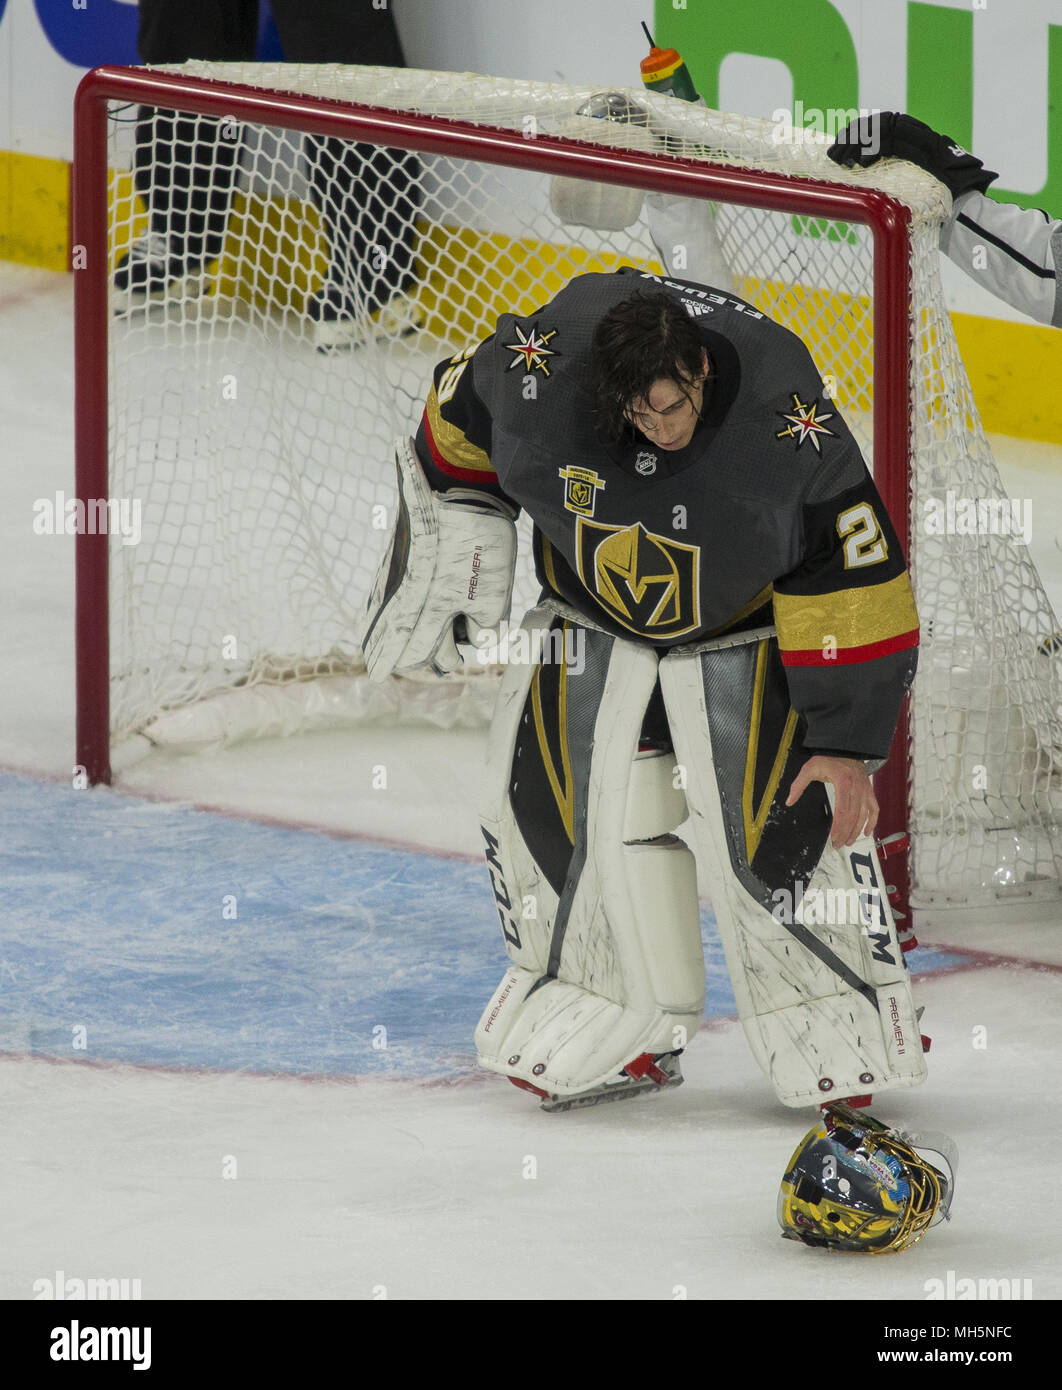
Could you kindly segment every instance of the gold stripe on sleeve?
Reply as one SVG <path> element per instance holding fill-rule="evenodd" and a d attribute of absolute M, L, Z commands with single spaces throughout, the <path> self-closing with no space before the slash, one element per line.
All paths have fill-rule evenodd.
<path fill-rule="evenodd" d="M 832 640 L 839 649 L 858 647 L 878 643 L 918 628 L 918 617 L 908 573 L 904 573 L 880 584 L 816 595 L 788 595 L 774 591 L 773 607 L 780 647 L 788 651 L 819 649 Z"/>
<path fill-rule="evenodd" d="M 456 468 L 493 473 L 493 468 L 487 454 L 469 441 L 459 427 L 446 420 L 441 411 L 434 384 L 427 397 L 425 412 L 428 424 L 435 447 L 445 462 Z"/>

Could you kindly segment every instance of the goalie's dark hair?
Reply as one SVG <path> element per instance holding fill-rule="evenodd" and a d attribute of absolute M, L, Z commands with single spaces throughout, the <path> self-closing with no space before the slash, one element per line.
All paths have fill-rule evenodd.
<path fill-rule="evenodd" d="M 703 372 L 702 343 L 690 316 L 678 302 L 665 293 L 639 292 L 608 310 L 593 334 L 591 356 L 598 425 L 602 432 L 614 440 L 634 431 L 625 414 L 635 402 L 645 399 L 656 380 L 667 379 L 684 389 Z"/>

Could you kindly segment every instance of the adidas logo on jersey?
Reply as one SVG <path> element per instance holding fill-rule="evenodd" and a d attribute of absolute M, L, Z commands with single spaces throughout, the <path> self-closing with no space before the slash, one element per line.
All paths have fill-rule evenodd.
<path fill-rule="evenodd" d="M 712 313 L 713 309 L 711 305 L 705 304 L 683 297 L 682 302 L 686 308 L 688 315 L 695 317 Z"/>

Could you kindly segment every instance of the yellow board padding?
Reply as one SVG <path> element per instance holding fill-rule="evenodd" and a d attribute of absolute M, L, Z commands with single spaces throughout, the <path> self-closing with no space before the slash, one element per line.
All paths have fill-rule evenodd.
<path fill-rule="evenodd" d="M 47 269 L 63 271 L 69 269 L 68 240 L 70 166 L 66 161 L 0 150 L 0 258 Z"/>
<path fill-rule="evenodd" d="M 966 366 L 984 428 L 989 432 L 1062 444 L 1062 398 L 1054 386 L 1062 377 L 1062 329 L 955 313 L 951 315 L 960 352 Z"/>
<path fill-rule="evenodd" d="M 135 240 L 148 231 L 148 217 L 143 204 L 135 191 L 132 172 L 108 169 L 109 249 L 109 273 L 113 275 L 116 264 L 128 251 Z"/>
<path fill-rule="evenodd" d="M 616 269 L 629 261 L 608 253 L 592 253 L 585 249 L 446 226 L 421 220 L 417 225 L 415 298 L 426 315 L 425 331 L 446 341 L 476 340 L 501 312 L 530 313 L 578 273 Z M 304 313 L 306 299 L 320 288 L 328 269 L 329 243 L 317 209 L 302 201 L 237 194 L 234 198 L 216 282 L 216 292 L 248 299 L 260 308 L 281 307 Z"/>
<path fill-rule="evenodd" d="M 421 220 L 417 225 L 415 298 L 426 314 L 425 330 L 446 341 L 479 338 L 502 312 L 530 313 L 578 273 L 613 270 L 632 261 L 608 252 L 595 253 L 582 248 L 446 226 Z M 307 298 L 320 288 L 328 269 L 329 243 L 317 208 L 299 199 L 237 193 L 233 196 L 224 242 L 209 293 L 239 297 L 266 311 L 269 307 L 304 312 Z M 142 202 L 135 193 L 131 174 L 111 174 L 111 268 L 148 225 Z"/>
<path fill-rule="evenodd" d="M 1062 444 L 1062 398 L 1050 388 L 1062 375 L 1062 329 L 953 312 L 949 315 L 985 431 Z M 828 382 L 831 397 L 843 412 L 868 414 L 874 402 L 869 369 L 873 316 L 870 298 L 807 289 L 789 284 L 748 279 L 738 286 L 739 294 L 798 334 L 816 356 L 820 346 L 836 365 L 836 377 Z M 930 378 L 948 352 L 939 353 L 934 323 L 927 313 L 918 327 L 918 346 Z M 948 409 L 944 391 L 930 392 L 939 410 Z M 839 351 L 833 331 L 844 323 L 844 349 Z"/>
<path fill-rule="evenodd" d="M 437 224 L 420 226 L 416 260 L 421 283 L 416 296 L 428 315 L 428 331 L 444 339 L 474 339 L 483 335 L 483 323 L 492 325 L 501 313 L 530 315 L 577 274 L 612 271 L 635 262 L 610 252 L 592 252 L 580 247 L 541 242 L 533 238 L 511 238 L 500 234 L 484 235 L 468 228 L 454 229 Z"/>
<path fill-rule="evenodd" d="M 748 277 L 736 286 L 737 294 L 797 334 L 815 358 L 834 362 L 835 371 L 825 382 L 829 396 L 842 412 L 869 414 L 873 403 L 872 360 L 871 348 L 873 320 L 870 298 L 787 283 Z M 843 339 L 836 335 L 843 326 Z"/>
<path fill-rule="evenodd" d="M 264 198 L 237 192 L 232 199 L 221 255 L 214 265 L 208 293 L 246 300 L 263 309 L 273 307 L 303 310 L 307 295 L 319 286 L 327 270 L 327 245 L 315 207 L 296 198 Z M 109 251 L 111 273 L 136 239 L 148 231 L 148 216 L 129 172 L 109 171 L 110 236 Z"/>
<path fill-rule="evenodd" d="M 528 314 L 578 272 L 615 269 L 625 261 L 613 254 L 423 223 L 418 229 L 416 298 L 427 315 L 427 330 L 446 342 L 474 338 L 503 311 Z M 1062 371 L 1062 330 L 956 312 L 951 317 L 983 423 L 987 431 L 1062 444 L 1062 399 L 1050 388 Z M 213 291 L 303 313 L 307 297 L 319 287 L 328 267 L 328 245 L 317 210 L 307 201 L 235 194 Z M 0 258 L 57 270 L 68 270 L 69 167 L 67 162 L 0 150 Z M 751 279 L 738 286 L 738 294 L 790 325 L 812 348 L 827 346 L 835 328 L 843 324 L 846 343 L 830 393 L 841 411 L 868 413 L 873 403 L 867 364 L 872 317 L 869 299 Z M 147 219 L 129 172 L 109 174 L 112 215 L 111 266 L 147 228 Z M 933 353 L 932 326 L 923 324 L 921 349 Z"/>
<path fill-rule="evenodd" d="M 307 299 L 319 288 L 328 270 L 328 242 L 315 206 L 296 198 L 264 198 L 260 195 L 237 193 L 233 199 L 213 292 L 228 298 L 241 297 L 263 311 L 272 308 L 304 312 Z"/>

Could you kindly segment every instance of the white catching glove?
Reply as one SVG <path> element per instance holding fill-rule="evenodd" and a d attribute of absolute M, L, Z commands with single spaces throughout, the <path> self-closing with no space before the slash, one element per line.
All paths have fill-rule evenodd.
<path fill-rule="evenodd" d="M 382 681 L 392 674 L 426 668 L 445 674 L 462 664 L 455 640 L 455 623 L 464 620 L 470 640 L 480 628 L 496 628 L 509 614 L 517 547 L 515 523 L 504 504 L 488 495 L 470 490 L 453 490 L 441 495 L 432 491 L 410 441 L 404 439 L 396 444 L 399 496 L 393 536 L 378 569 L 367 608 L 367 619 L 362 644 L 370 680 Z"/>

